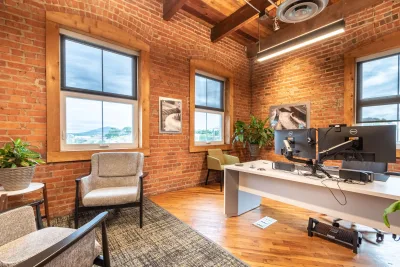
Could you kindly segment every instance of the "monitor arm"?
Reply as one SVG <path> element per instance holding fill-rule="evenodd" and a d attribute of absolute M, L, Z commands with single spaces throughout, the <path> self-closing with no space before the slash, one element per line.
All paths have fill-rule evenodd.
<path fill-rule="evenodd" d="M 354 143 L 353 139 L 340 144 L 325 150 L 318 153 L 318 162 L 321 163 L 322 163 L 328 158 L 346 150 L 353 147 Z"/>
<path fill-rule="evenodd" d="M 295 158 L 293 155 L 293 150 L 290 144 L 290 141 L 286 140 L 283 140 L 283 142 L 285 147 L 286 148 L 282 149 L 282 153 L 285 157 L 287 159 L 290 161 L 298 163 L 305 164 L 310 168 L 311 168 L 311 173 L 304 174 L 307 176 L 312 176 L 320 178 L 323 178 L 323 176 L 317 174 L 317 171 L 321 171 L 323 173 L 328 177 L 331 178 L 331 175 L 324 170 L 320 165 L 318 161 L 313 162 L 312 158 L 307 160 L 303 159 Z"/>
<path fill-rule="evenodd" d="M 282 149 L 282 153 L 285 157 L 287 159 L 293 162 L 306 164 L 309 165 L 313 165 L 313 164 L 312 160 L 307 160 L 296 158 L 293 155 L 293 150 L 290 144 L 290 141 L 286 140 L 283 140 L 283 142 L 285 147 L 286 148 Z"/>

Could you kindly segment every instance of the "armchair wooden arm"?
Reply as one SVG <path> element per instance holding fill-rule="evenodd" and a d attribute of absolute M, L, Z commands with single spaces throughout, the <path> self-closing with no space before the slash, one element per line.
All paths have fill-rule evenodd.
<path fill-rule="evenodd" d="M 102 261 L 102 265 L 106 267 L 110 267 L 110 262 L 108 244 L 105 221 L 108 215 L 108 212 L 103 212 L 97 216 L 92 220 L 64 239 L 29 259 L 15 266 L 18 267 L 37 267 L 44 266 L 61 254 L 88 234 L 98 226 L 101 222 L 102 226 L 102 239 L 103 257 L 95 260 L 95 264 L 99 264 L 99 261 Z"/>

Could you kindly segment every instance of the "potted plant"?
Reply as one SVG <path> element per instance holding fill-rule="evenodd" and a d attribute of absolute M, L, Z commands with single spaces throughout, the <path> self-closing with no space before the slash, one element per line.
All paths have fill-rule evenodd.
<path fill-rule="evenodd" d="M 246 147 L 246 144 L 249 144 L 250 155 L 253 157 L 259 156 L 261 148 L 267 145 L 270 145 L 274 137 L 274 130 L 267 125 L 268 118 L 264 120 L 256 118 L 255 116 L 251 115 L 250 121 L 249 125 L 242 121 L 236 121 L 235 126 L 235 130 L 233 136 L 233 143 L 238 142 L 243 143 L 243 147 Z"/>
<path fill-rule="evenodd" d="M 393 213 L 400 210 L 400 201 L 398 201 L 394 203 L 387 208 L 385 209 L 383 217 L 385 225 L 389 228 L 390 228 L 390 224 L 388 219 L 388 215 L 391 213 Z"/>
<path fill-rule="evenodd" d="M 10 191 L 21 190 L 27 188 L 31 182 L 34 174 L 36 165 L 44 162 L 41 158 L 40 154 L 29 149 L 30 145 L 29 143 L 21 141 L 21 139 L 16 139 L 11 142 L 4 145 L 0 150 L 0 183 L 6 191 Z"/>

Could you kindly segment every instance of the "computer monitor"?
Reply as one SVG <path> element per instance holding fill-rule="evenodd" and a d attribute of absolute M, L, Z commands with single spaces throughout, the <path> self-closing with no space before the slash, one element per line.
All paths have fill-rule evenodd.
<path fill-rule="evenodd" d="M 275 130 L 275 153 L 279 155 L 283 155 L 286 150 L 286 147 L 283 140 L 288 140 L 293 152 L 293 156 L 308 159 L 316 159 L 316 129 L 311 128 L 309 129 L 304 129 L 282 130 Z"/>
<path fill-rule="evenodd" d="M 339 148 L 345 143 L 349 144 L 349 141 L 354 141 L 346 150 L 336 149 L 337 152 L 329 153 L 332 155 L 320 158 L 323 160 L 351 160 L 375 162 L 385 162 L 387 163 L 396 162 L 396 125 L 383 125 L 381 126 L 365 126 L 343 127 L 338 127 L 322 128 L 318 129 L 318 151 L 319 155 L 326 155 L 328 150 L 332 152 L 332 148 Z"/>

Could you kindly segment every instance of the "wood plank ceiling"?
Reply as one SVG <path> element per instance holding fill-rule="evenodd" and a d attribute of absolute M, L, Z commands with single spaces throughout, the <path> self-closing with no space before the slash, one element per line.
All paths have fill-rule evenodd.
<path fill-rule="evenodd" d="M 247 47 L 248 57 L 254 57 L 259 49 L 263 50 L 296 37 L 300 34 L 303 34 L 338 20 L 349 15 L 383 2 L 385 0 L 329 0 L 328 6 L 322 13 L 307 21 L 295 24 L 287 24 L 279 21 L 280 30 L 276 31 L 273 30 L 273 19 L 276 15 L 276 10 L 275 6 L 282 4 L 285 0 L 248 0 L 251 4 L 259 10 L 266 11 L 268 18 L 261 20 L 257 11 L 244 0 L 163 0 L 163 16 L 165 20 L 170 20 L 177 12 L 181 12 L 201 23 L 211 28 L 210 41 L 217 42 L 225 38 L 230 38 Z M 270 3 L 275 2 L 274 6 Z"/>
<path fill-rule="evenodd" d="M 238 42 L 243 45 L 247 46 L 258 42 L 259 38 L 258 28 L 259 28 L 261 38 L 265 38 L 274 33 L 272 19 L 260 20 L 260 28 L 258 25 L 258 16 L 257 12 L 247 5 L 244 0 L 164 0 L 164 5 L 168 7 L 167 14 L 164 19 L 168 20 L 173 16 L 172 12 L 177 11 L 184 13 L 199 22 L 212 28 L 237 11 L 245 6 L 255 14 L 252 17 L 239 25 L 237 28 L 226 36 Z M 267 0 L 263 0 L 259 2 L 267 6 L 270 18 L 275 17 L 275 9 Z M 280 23 L 281 30 L 289 25 L 281 22 Z M 285 0 L 274 0 L 275 3 L 279 4 Z M 340 1 L 341 0 L 330 0 L 330 4 Z M 258 1 L 256 0 L 252 0 L 251 3 Z"/>

